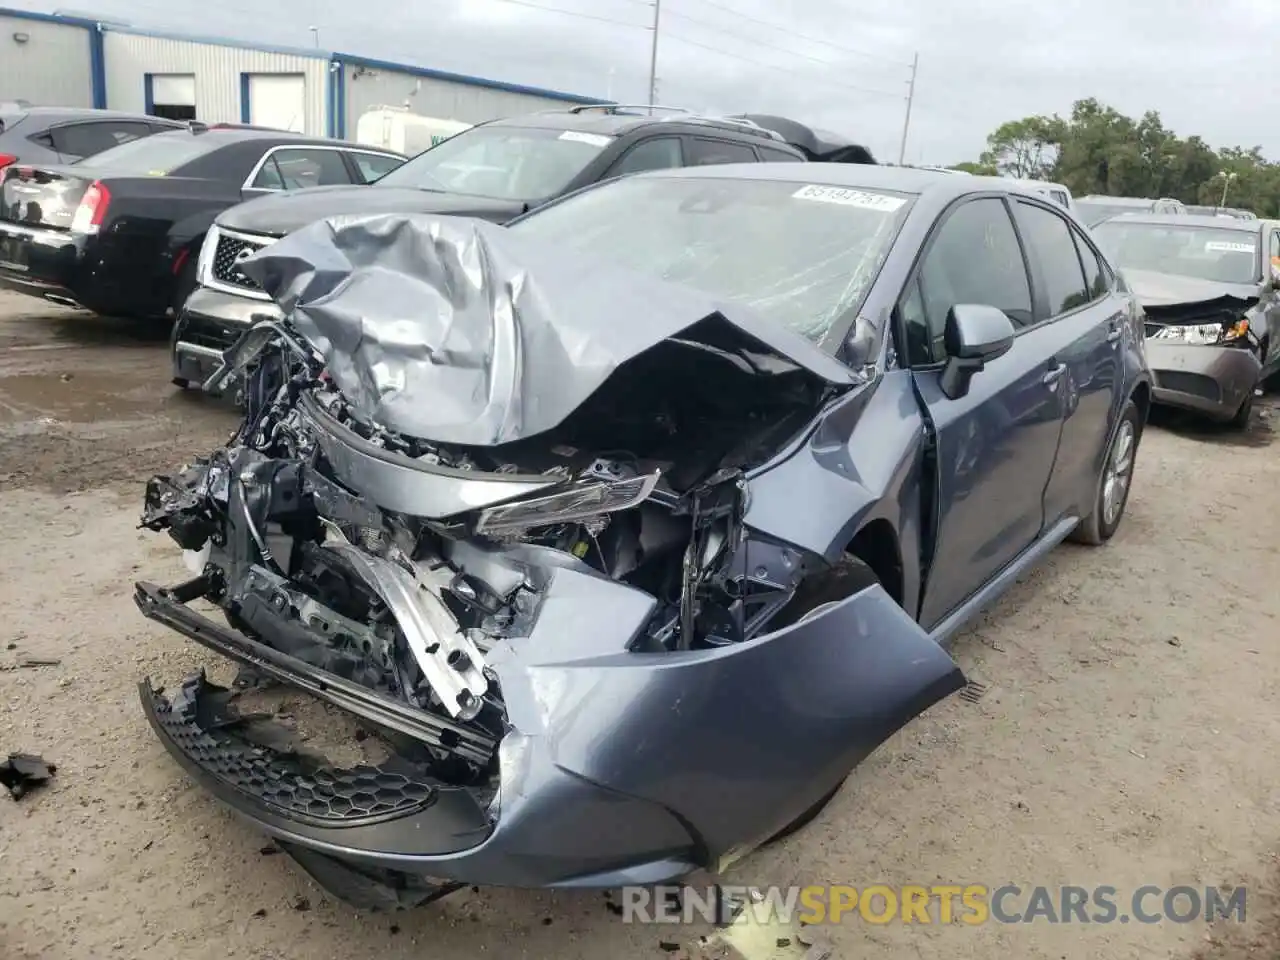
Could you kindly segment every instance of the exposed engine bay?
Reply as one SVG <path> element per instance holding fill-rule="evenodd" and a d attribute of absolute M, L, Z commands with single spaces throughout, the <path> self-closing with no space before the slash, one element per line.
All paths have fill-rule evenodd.
<path fill-rule="evenodd" d="M 722 343 L 692 339 L 667 342 L 628 363 L 560 426 L 545 434 L 489 448 L 442 444 L 389 431 L 362 417 L 285 326 L 258 331 L 246 389 L 247 418 L 225 449 L 171 477 L 155 477 L 148 485 L 143 527 L 168 532 L 182 549 L 196 578 L 179 589 L 187 599 L 199 595 L 220 605 L 230 626 L 260 643 L 430 714 L 434 774 L 453 783 L 482 784 L 491 776 L 506 722 L 502 691 L 485 658 L 497 643 L 525 641 L 538 619 L 546 584 L 554 570 L 568 568 L 628 585 L 657 599 L 654 612 L 626 649 L 651 654 L 735 644 L 786 623 L 786 608 L 800 582 L 822 560 L 748 535 L 742 524 L 749 490 L 743 472 L 765 461 L 811 420 L 827 391 L 807 372 L 791 367 L 761 377 L 747 358 L 724 349 L 724 329 L 711 322 Z M 423 499 L 444 506 L 416 514 L 389 507 L 358 487 L 361 471 L 336 453 L 354 448 L 443 491 Z"/>

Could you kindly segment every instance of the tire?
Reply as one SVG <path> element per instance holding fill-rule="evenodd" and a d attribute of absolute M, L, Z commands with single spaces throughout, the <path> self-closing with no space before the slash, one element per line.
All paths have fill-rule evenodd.
<path fill-rule="evenodd" d="M 1102 545 L 1111 539 L 1121 522 L 1131 487 L 1133 472 L 1142 429 L 1142 419 L 1136 403 L 1130 398 L 1126 404 L 1111 441 L 1097 485 L 1093 506 L 1088 516 L 1082 519 L 1069 538 L 1075 542 L 1096 546 Z M 1125 460 L 1120 474 L 1113 474 L 1118 454 Z M 1121 477 L 1124 481 L 1118 490 L 1115 484 Z"/>
<path fill-rule="evenodd" d="M 1255 395 L 1254 390 L 1250 389 L 1240 406 L 1228 422 L 1228 426 L 1233 429 L 1242 431 L 1248 429 L 1254 404 Z"/>

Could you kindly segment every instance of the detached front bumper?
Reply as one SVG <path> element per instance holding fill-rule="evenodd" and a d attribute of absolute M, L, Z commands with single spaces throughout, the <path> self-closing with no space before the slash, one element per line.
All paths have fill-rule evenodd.
<path fill-rule="evenodd" d="M 200 385 L 217 370 L 223 352 L 232 346 L 256 319 L 266 317 L 281 319 L 283 314 L 274 303 L 200 286 L 191 293 L 173 329 L 170 342 L 174 378 L 192 385 Z"/>
<path fill-rule="evenodd" d="M 1249 348 L 1176 344 L 1147 339 L 1146 352 L 1154 377 L 1153 398 L 1158 403 L 1198 412 L 1219 419 L 1230 419 L 1257 386 L 1261 365 L 1257 356 Z"/>
<path fill-rule="evenodd" d="M 391 871 L 437 885 L 468 883 L 524 887 L 610 887 L 664 882 L 735 859 L 767 839 L 827 793 L 888 736 L 965 683 L 959 667 L 875 585 L 790 628 L 730 647 L 670 653 L 630 653 L 623 648 L 653 607 L 645 594 L 589 574 L 558 569 L 530 637 L 493 647 L 488 656 L 506 702 L 509 728 L 498 749 L 497 793 L 442 783 L 405 767 L 337 770 L 321 761 L 300 767 L 296 759 L 244 738 L 241 724 L 221 711 L 220 690 L 192 677 L 171 701 L 142 684 L 143 707 L 166 748 L 188 772 L 231 809 L 275 837 L 316 877 L 315 860 L 344 871 Z M 445 722 L 235 633 L 188 609 L 180 595 L 139 583 L 135 599 L 141 611 L 203 645 L 398 734 L 413 737 L 416 724 Z"/>

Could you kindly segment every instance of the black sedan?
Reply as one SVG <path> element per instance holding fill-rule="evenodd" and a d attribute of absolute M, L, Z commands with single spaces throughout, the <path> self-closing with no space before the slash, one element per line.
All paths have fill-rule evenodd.
<path fill-rule="evenodd" d="M 219 212 L 252 197 L 303 187 L 368 183 L 401 165 L 404 156 L 341 141 L 305 137 L 283 131 L 196 127 L 126 143 L 70 166 L 10 164 L 0 183 L 0 287 L 103 314 L 148 318 L 176 314 L 196 284 L 196 262 L 207 229 Z"/>

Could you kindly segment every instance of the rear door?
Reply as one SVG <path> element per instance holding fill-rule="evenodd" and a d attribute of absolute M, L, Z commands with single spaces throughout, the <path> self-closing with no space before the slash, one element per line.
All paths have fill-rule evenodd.
<path fill-rule="evenodd" d="M 600 180 L 605 180 L 629 174 L 653 170 L 677 168 L 685 166 L 685 156 L 680 136 L 653 136 L 639 141 L 628 148 L 606 171 Z"/>
<path fill-rule="evenodd" d="M 935 433 L 936 509 L 934 548 L 919 619 L 926 631 L 933 628 L 1036 540 L 1044 527 L 1044 492 L 1052 472 L 1062 426 L 1062 409 L 1054 346 L 1036 325 L 1028 266 L 1005 198 L 991 195 L 967 199 L 951 207 L 936 226 L 898 308 L 915 381 Z M 968 394 L 956 399 L 947 398 L 939 384 L 945 358 L 944 335 L 947 313 L 956 304 L 985 304 L 1003 309 L 1019 332 L 1010 351 L 973 377 Z"/>
<path fill-rule="evenodd" d="M 246 199 L 272 192 L 321 186 L 350 185 L 356 182 L 343 157 L 343 152 L 340 148 L 312 145 L 276 146 L 266 153 L 246 182 L 243 191 Z"/>
<path fill-rule="evenodd" d="M 1081 517 L 1091 509 L 1110 436 L 1123 400 L 1122 340 L 1130 307 L 1128 299 L 1113 292 L 1096 248 L 1051 205 L 1018 199 L 1012 204 L 1032 272 L 1038 336 L 1055 361 L 1064 418 L 1062 436 L 1051 479 L 1045 490 L 1045 519 L 1048 526 L 1067 516 Z"/>
<path fill-rule="evenodd" d="M 354 182 L 367 184 L 375 181 L 403 164 L 404 158 L 390 154 L 368 151 L 350 150 L 344 152 Z"/>

